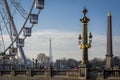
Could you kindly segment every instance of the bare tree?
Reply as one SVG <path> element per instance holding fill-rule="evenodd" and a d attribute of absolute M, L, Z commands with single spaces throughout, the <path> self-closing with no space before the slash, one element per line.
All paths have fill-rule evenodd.
<path fill-rule="evenodd" d="M 116 56 L 115 56 L 112 61 L 112 65 L 115 66 L 120 66 L 120 57 Z"/>
<path fill-rule="evenodd" d="M 37 55 L 38 64 L 41 65 L 43 65 L 45 67 L 49 67 L 49 62 L 50 58 L 43 53 L 41 53 Z"/>
<path fill-rule="evenodd" d="M 72 69 L 77 68 L 80 63 L 80 62 L 76 60 L 71 58 L 70 59 L 62 58 L 64 59 L 60 59 L 56 60 L 55 65 L 56 68 L 59 69 Z"/>
<path fill-rule="evenodd" d="M 96 58 L 92 58 L 94 59 L 90 60 L 90 64 L 95 67 L 103 67 L 105 64 L 105 60 L 98 58 L 94 57 Z"/>

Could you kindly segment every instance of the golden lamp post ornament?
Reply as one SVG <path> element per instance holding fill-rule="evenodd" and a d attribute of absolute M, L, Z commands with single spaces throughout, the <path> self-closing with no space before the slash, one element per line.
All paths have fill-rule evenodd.
<path fill-rule="evenodd" d="M 78 41 L 79 39 L 79 46 L 81 50 L 82 48 L 82 63 L 80 64 L 84 64 L 87 65 L 88 63 L 88 48 L 92 47 L 91 46 L 92 40 L 92 35 L 90 32 L 88 37 L 88 35 L 87 24 L 89 20 L 86 16 L 87 11 L 88 12 L 86 8 L 83 9 L 83 14 L 84 14 L 83 18 L 79 20 L 82 22 L 82 36 L 80 33 L 79 36 Z"/>

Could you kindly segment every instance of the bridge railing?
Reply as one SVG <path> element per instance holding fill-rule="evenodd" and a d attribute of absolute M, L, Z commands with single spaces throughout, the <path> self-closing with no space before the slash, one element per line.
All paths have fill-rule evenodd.
<path fill-rule="evenodd" d="M 28 76 L 32 77 L 36 76 L 47 77 L 61 77 L 59 76 L 66 77 L 78 77 L 79 75 L 79 71 L 77 70 L 59 70 L 45 69 L 33 69 L 31 70 L 1 70 L 0 72 L 0 76 Z"/>
<path fill-rule="evenodd" d="M 58 77 L 69 78 L 80 79 L 84 79 L 84 77 L 81 77 L 80 74 L 80 70 L 79 69 L 75 70 L 70 69 L 72 70 L 61 70 L 57 69 L 59 70 L 49 69 L 34 69 L 30 70 L 32 69 L 28 69 L 26 70 L 1 70 L 0 73 L 0 77 L 7 76 L 15 76 L 13 77 L 19 76 L 34 77 L 38 76 L 39 77 Z M 112 70 L 108 69 L 109 70 L 105 69 L 98 69 L 100 70 L 95 70 L 95 72 L 93 71 L 93 74 L 93 75 L 90 75 L 90 77 L 94 75 L 97 75 L 96 77 L 94 76 L 96 80 L 99 79 L 97 80 L 102 79 L 100 80 L 109 79 L 114 79 L 119 80 L 120 78 L 120 69 L 110 69 Z M 92 74 L 92 73 L 90 73 L 92 71 L 89 71 L 89 73 Z"/>
<path fill-rule="evenodd" d="M 120 69 L 106 69 L 102 70 L 98 70 L 98 73 L 97 78 L 109 79 L 116 78 L 120 78 Z"/>

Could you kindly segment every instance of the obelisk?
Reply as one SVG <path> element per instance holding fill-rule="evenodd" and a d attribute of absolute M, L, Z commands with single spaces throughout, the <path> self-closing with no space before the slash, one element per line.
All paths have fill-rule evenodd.
<path fill-rule="evenodd" d="M 112 68 L 112 59 L 113 55 L 112 46 L 112 17 L 110 11 L 108 12 L 107 21 L 107 48 L 106 52 L 107 50 L 106 55 L 106 68 Z"/>

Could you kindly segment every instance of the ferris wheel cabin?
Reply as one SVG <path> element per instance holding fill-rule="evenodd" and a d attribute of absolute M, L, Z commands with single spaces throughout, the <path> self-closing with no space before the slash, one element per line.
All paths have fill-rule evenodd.
<path fill-rule="evenodd" d="M 24 47 L 24 39 L 18 39 L 18 46 L 23 47 Z"/>
<path fill-rule="evenodd" d="M 35 7 L 38 9 L 43 9 L 44 7 L 44 0 L 35 0 Z"/>
<path fill-rule="evenodd" d="M 9 51 L 9 55 L 12 56 L 16 56 L 17 52 L 17 48 L 10 48 Z"/>
<path fill-rule="evenodd" d="M 23 30 L 23 35 L 27 37 L 30 37 L 31 35 L 31 28 L 27 27 L 26 26 Z"/>
<path fill-rule="evenodd" d="M 36 14 L 31 14 L 30 17 L 30 23 L 35 24 L 39 23 L 38 22 L 38 15 Z"/>

